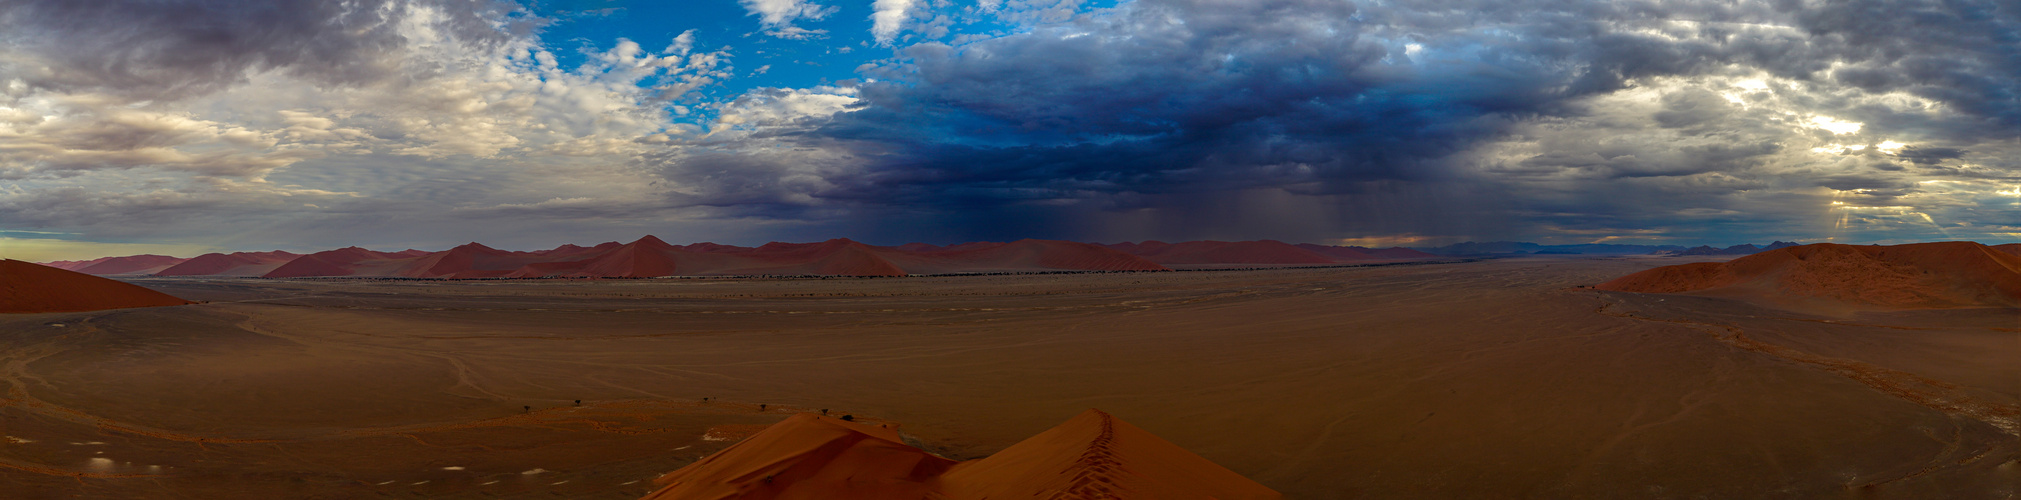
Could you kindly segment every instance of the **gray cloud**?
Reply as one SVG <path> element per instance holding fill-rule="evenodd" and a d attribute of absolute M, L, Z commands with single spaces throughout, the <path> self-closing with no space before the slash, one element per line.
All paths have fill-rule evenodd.
<path fill-rule="evenodd" d="M 406 42 L 397 31 L 399 23 L 414 20 L 416 8 L 424 8 L 433 25 L 469 42 L 500 43 L 506 37 L 488 21 L 504 18 L 500 13 L 517 10 L 514 4 L 480 0 L 447 0 L 420 5 L 382 0 L 335 2 L 308 0 L 272 1 L 101 1 L 26 0 L 0 3 L 0 31 L 10 54 L 8 72 L 34 87 L 70 91 L 85 89 L 144 99 L 178 98 L 218 90 L 245 80 L 247 73 L 276 70 L 317 83 L 358 84 L 397 76 L 396 69 L 383 63 Z M 524 31 L 534 27 L 528 24 L 509 29 Z"/>

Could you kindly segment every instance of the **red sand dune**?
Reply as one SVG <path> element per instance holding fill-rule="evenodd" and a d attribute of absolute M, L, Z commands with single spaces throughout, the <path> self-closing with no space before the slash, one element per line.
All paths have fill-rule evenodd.
<path fill-rule="evenodd" d="M 87 266 L 70 269 L 82 273 L 97 275 L 151 274 L 188 260 L 169 256 L 145 254 L 131 256 L 107 258 Z"/>
<path fill-rule="evenodd" d="M 530 264 L 547 262 L 581 256 L 594 249 L 560 247 L 552 250 L 536 252 L 515 252 L 496 249 L 473 242 L 444 251 L 426 254 L 392 272 L 393 276 L 420 278 L 478 278 L 505 277 Z"/>
<path fill-rule="evenodd" d="M 721 263 L 696 269 L 711 274 L 758 274 L 868 276 L 905 276 L 908 272 L 885 259 L 877 248 L 844 238 L 838 238 L 816 243 L 769 243 L 747 251 L 721 254 L 725 256 L 737 256 L 743 260 L 726 260 Z"/>
<path fill-rule="evenodd" d="M 771 426 L 741 442 L 655 480 L 660 489 L 643 498 L 652 499 L 802 499 L 871 500 L 928 498 L 938 476 L 956 463 L 904 444 L 897 431 L 803 412 Z"/>
<path fill-rule="evenodd" d="M 0 313 L 28 313 L 71 312 L 126 308 L 183 305 L 191 302 L 138 286 L 92 275 L 9 259 L 0 260 Z"/>
<path fill-rule="evenodd" d="M 2011 255 L 2021 256 L 2021 243 L 2011 243 L 2009 244 L 1995 245 L 1990 247 Z"/>
<path fill-rule="evenodd" d="M 1068 499 L 1211 499 L 1230 500 L 1282 498 L 1280 494 L 1107 413 L 1090 409 L 1062 424 L 983 459 L 960 463 L 942 477 L 944 491 L 949 499 L 1061 498 Z"/>
<path fill-rule="evenodd" d="M 188 260 L 154 273 L 159 276 L 261 276 L 301 256 L 288 252 L 275 250 L 270 252 L 240 252 L 228 254 L 218 253 L 205 254 Z"/>
<path fill-rule="evenodd" d="M 1651 293 L 1692 293 L 1757 297 L 1782 302 L 1818 302 L 1897 309 L 1987 306 L 2021 306 L 2021 257 L 1973 242 L 1937 242 L 1888 246 L 1860 246 L 1825 243 L 1797 246 L 1753 254 L 1722 263 L 1710 262 L 1661 267 L 1625 276 L 1595 287 L 1604 290 Z"/>
<path fill-rule="evenodd" d="M 676 249 L 658 238 L 648 235 L 630 243 L 619 246 L 585 261 L 580 271 L 566 274 L 572 276 L 603 277 L 644 277 L 667 276 L 676 274 L 677 262 L 672 254 Z"/>
<path fill-rule="evenodd" d="M 405 253 L 376 252 L 353 246 L 301 256 L 263 275 L 268 278 L 346 276 L 358 275 L 365 276 L 391 276 L 373 270 L 384 269 L 388 272 L 399 265 L 418 258 Z"/>
<path fill-rule="evenodd" d="M 102 262 L 116 257 L 103 257 L 98 259 L 71 261 L 55 261 L 36 263 L 44 266 L 67 270 L 75 270 Z"/>
<path fill-rule="evenodd" d="M 905 445 L 895 431 L 811 414 L 798 414 L 718 453 L 655 480 L 662 488 L 644 497 L 649 500 L 864 499 L 894 500 L 921 499 L 973 500 L 1035 498 L 1058 499 L 1205 499 L 1237 500 L 1282 498 L 1278 493 L 1099 410 L 1090 409 L 1060 425 L 983 459 L 957 463 Z"/>

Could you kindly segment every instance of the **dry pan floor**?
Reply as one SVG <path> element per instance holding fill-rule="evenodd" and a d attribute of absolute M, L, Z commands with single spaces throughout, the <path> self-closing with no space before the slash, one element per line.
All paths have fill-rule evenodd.
<path fill-rule="evenodd" d="M 651 489 L 650 477 L 678 468 L 792 412 L 827 410 L 890 422 L 927 448 L 956 459 L 981 457 L 1091 407 L 1100 408 L 1294 498 L 1499 497 L 1607 497 L 2008 498 L 2021 486 L 2016 418 L 2021 372 L 2021 314 L 2009 309 L 1813 317 L 1707 298 L 1609 293 L 1574 288 L 1676 260 L 1533 258 L 1419 266 L 1168 273 L 951 277 L 860 280 L 380 281 L 308 280 L 141 280 L 143 284 L 208 305 L 0 318 L 0 491 L 22 498 L 151 497 L 635 498 Z"/>

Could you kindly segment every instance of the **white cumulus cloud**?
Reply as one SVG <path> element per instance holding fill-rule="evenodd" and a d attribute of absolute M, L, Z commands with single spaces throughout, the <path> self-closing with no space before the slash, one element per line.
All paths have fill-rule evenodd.
<path fill-rule="evenodd" d="M 825 34 L 824 30 L 810 30 L 796 27 L 791 24 L 800 19 L 819 20 L 836 11 L 835 7 L 825 6 L 804 0 L 739 0 L 750 15 L 758 16 L 762 25 L 767 29 L 767 34 L 784 38 L 798 39 Z"/>
<path fill-rule="evenodd" d="M 901 30 L 909 14 L 909 10 L 916 4 L 916 0 L 876 0 L 873 5 L 874 12 L 871 17 L 873 21 L 872 34 L 880 44 L 890 44 Z"/>

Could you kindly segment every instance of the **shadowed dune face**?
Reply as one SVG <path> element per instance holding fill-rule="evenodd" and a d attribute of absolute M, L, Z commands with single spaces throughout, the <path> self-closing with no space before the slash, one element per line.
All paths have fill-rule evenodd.
<path fill-rule="evenodd" d="M 1552 257 L 1404 266 L 1241 271 L 831 279 L 544 280 L 459 282 L 400 280 L 140 279 L 150 287 L 207 304 L 0 318 L 0 496 L 116 498 L 637 498 L 657 489 L 651 480 L 732 445 L 749 430 L 822 409 L 899 429 L 919 448 L 958 462 L 999 455 L 1090 406 L 1109 410 L 1174 445 L 1292 498 L 1753 498 L 2004 498 L 2020 482 L 2021 330 L 2014 308 L 1870 311 L 1835 318 L 1773 309 L 1723 297 L 1608 292 L 1576 288 L 1680 260 Z"/>
<path fill-rule="evenodd" d="M 1763 252 L 1723 262 L 1706 262 L 1662 267 L 1628 275 L 1596 286 L 1603 290 L 1651 293 L 1694 293 L 1751 298 L 1788 305 L 1818 304 L 1891 309 L 1971 307 L 2010 307 L 2021 305 L 2021 256 L 1973 242 L 1940 242 L 1886 246 L 1860 246 L 1833 244 L 1802 245 Z"/>
<path fill-rule="evenodd" d="M 105 278 L 10 259 L 0 260 L 0 313 L 41 313 L 89 311 L 126 308 L 167 306 L 191 304 L 188 301 L 142 287 Z"/>

